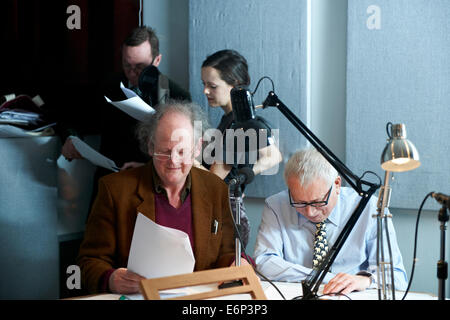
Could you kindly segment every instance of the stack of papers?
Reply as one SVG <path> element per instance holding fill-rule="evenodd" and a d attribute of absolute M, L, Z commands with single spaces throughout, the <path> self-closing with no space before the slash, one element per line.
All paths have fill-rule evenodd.
<path fill-rule="evenodd" d="M 1 112 L 0 115 L 0 124 L 5 124 L 28 125 L 37 123 L 40 119 L 40 115 L 36 113 L 32 112 L 24 111 L 20 111 L 6 110 L 8 111 Z"/>

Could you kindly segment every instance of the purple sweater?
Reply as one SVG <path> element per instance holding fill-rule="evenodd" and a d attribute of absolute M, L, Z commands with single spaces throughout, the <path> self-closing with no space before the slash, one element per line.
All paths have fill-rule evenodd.
<path fill-rule="evenodd" d="M 171 206 L 167 198 L 164 194 L 155 194 L 155 218 L 157 224 L 179 230 L 185 232 L 189 237 L 192 249 L 193 251 L 194 249 L 193 231 L 192 224 L 191 201 L 191 197 L 190 193 L 182 204 L 178 209 Z"/>

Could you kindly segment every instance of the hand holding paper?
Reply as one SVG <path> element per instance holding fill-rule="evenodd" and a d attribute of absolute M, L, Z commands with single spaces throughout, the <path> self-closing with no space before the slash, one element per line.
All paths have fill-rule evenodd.
<path fill-rule="evenodd" d="M 106 157 L 99 153 L 79 138 L 74 136 L 68 137 L 71 139 L 74 146 L 77 150 L 84 158 L 88 160 L 94 164 L 116 172 L 120 171 L 114 161 Z"/>
<path fill-rule="evenodd" d="M 105 96 L 106 102 L 110 103 L 121 110 L 137 120 L 142 121 L 150 114 L 152 114 L 155 110 L 141 99 L 135 92 L 129 89 L 125 88 L 122 82 L 120 85 L 122 90 L 128 99 L 121 101 L 114 102 Z"/>

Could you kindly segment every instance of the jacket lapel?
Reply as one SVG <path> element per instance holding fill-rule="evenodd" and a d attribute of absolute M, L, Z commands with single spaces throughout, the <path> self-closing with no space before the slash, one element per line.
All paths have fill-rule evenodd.
<path fill-rule="evenodd" d="M 212 205 L 210 201 L 204 201 L 209 198 L 208 196 L 208 191 L 203 185 L 200 177 L 196 168 L 192 168 L 191 172 L 192 182 L 191 194 L 194 238 L 194 254 L 196 258 L 195 270 L 203 269 L 207 263 L 206 257 L 211 236 L 211 229 Z"/>
<path fill-rule="evenodd" d="M 152 165 L 150 161 L 144 169 L 144 173 L 140 180 L 137 191 L 138 195 L 143 202 L 137 207 L 136 212 L 136 216 L 139 212 L 153 221 L 155 221 L 155 202 L 153 190 L 152 171 Z"/>

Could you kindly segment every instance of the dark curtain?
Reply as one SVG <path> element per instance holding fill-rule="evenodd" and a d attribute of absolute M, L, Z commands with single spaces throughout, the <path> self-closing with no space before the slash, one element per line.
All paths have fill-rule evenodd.
<path fill-rule="evenodd" d="M 0 29 L 2 58 L 0 60 L 0 95 L 11 93 L 34 95 L 39 94 L 45 102 L 45 106 L 58 122 L 74 126 L 87 133 L 96 132 L 99 100 L 103 98 L 99 89 L 103 80 L 111 73 L 120 71 L 120 45 L 130 30 L 139 25 L 139 0 L 1 0 L 0 5 Z M 77 5 L 80 9 L 81 29 L 69 30 L 66 24 L 72 14 L 66 12 L 69 5 Z"/>

